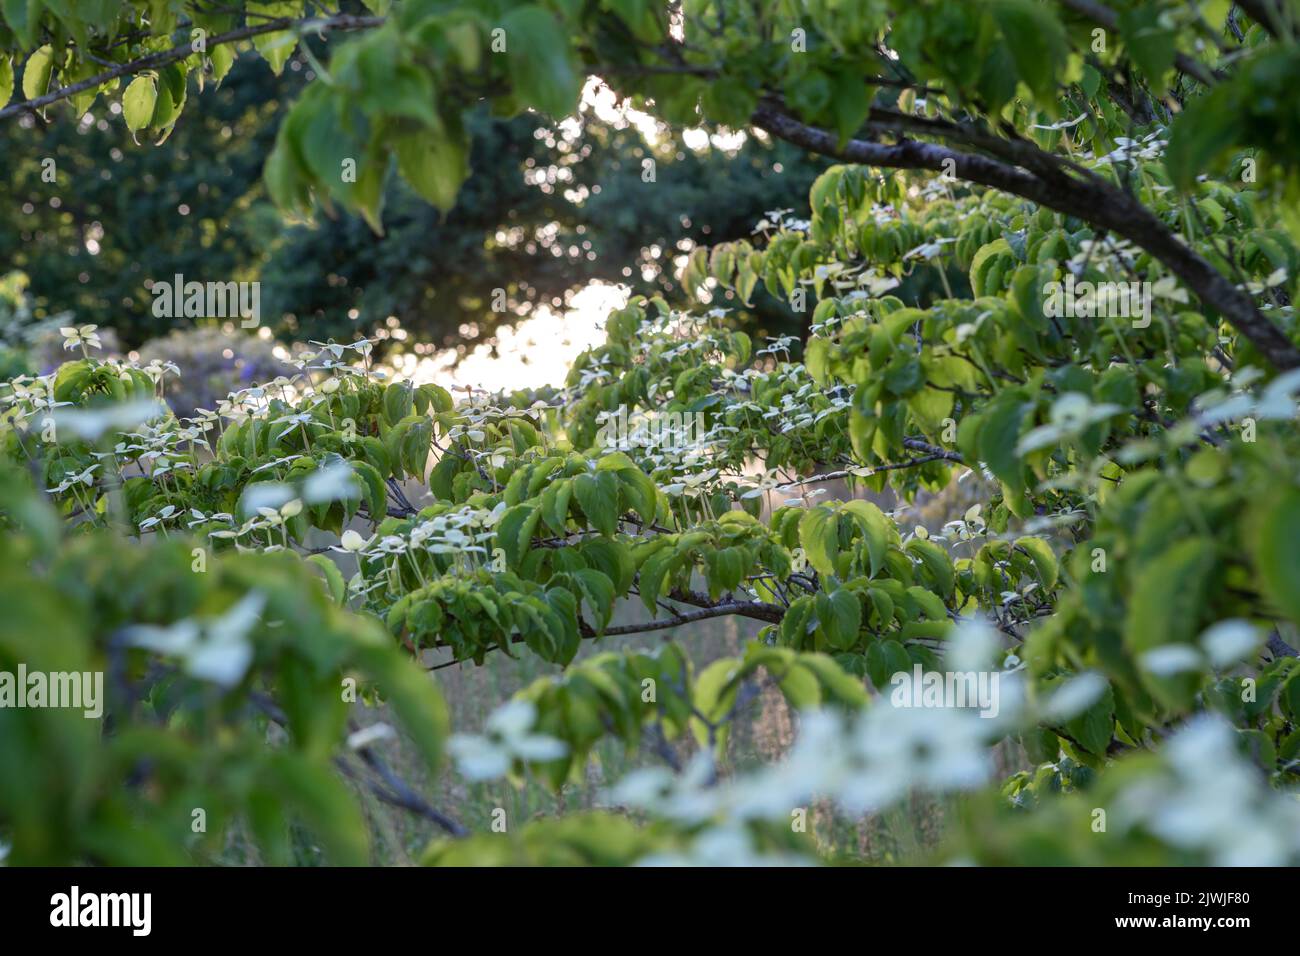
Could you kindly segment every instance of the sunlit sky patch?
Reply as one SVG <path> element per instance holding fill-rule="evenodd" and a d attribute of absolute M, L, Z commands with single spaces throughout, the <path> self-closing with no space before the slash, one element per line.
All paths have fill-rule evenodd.
<path fill-rule="evenodd" d="M 497 337 L 495 357 L 490 344 L 480 344 L 456 363 L 457 353 L 451 349 L 432 356 L 403 355 L 395 359 L 397 373 L 418 383 L 433 382 L 448 388 L 468 386 L 492 391 L 562 385 L 570 364 L 583 350 L 603 342 L 605 320 L 609 312 L 626 304 L 628 296 L 627 288 L 596 281 L 576 293 L 566 309 L 556 310 L 544 305 L 513 328 L 502 328 Z"/>

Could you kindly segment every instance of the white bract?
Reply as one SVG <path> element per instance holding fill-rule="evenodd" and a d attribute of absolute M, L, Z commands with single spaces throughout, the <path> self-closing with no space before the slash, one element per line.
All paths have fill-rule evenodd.
<path fill-rule="evenodd" d="M 204 620 L 187 618 L 166 627 L 151 625 L 135 625 L 125 633 L 128 645 L 144 648 L 165 656 L 179 658 L 183 671 L 195 677 L 230 689 L 243 678 L 254 657 L 254 649 L 248 635 L 259 619 L 266 598 L 259 592 L 251 592 L 220 616 Z"/>
<path fill-rule="evenodd" d="M 543 762 L 560 759 L 568 753 L 567 745 L 555 738 L 531 732 L 537 717 L 536 707 L 529 700 L 513 699 L 497 709 L 488 718 L 483 735 L 455 734 L 449 742 L 449 750 L 460 772 L 469 779 L 479 781 L 499 778 L 508 774 L 516 761 Z"/>

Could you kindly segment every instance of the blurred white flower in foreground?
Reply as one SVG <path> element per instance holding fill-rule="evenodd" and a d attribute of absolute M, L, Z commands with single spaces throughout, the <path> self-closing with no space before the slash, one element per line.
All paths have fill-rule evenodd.
<path fill-rule="evenodd" d="M 206 620 L 186 619 L 165 627 L 150 625 L 138 625 L 127 629 L 126 640 L 128 644 L 180 659 L 185 672 L 199 679 L 209 681 L 225 688 L 231 688 L 242 679 L 253 659 L 254 649 L 248 636 L 259 617 L 266 598 L 260 592 L 251 592 L 217 618 Z"/>
<path fill-rule="evenodd" d="M 449 750 L 460 772 L 469 779 L 479 781 L 500 778 L 508 773 L 516 760 L 543 762 L 559 759 L 567 753 L 568 748 L 563 742 L 550 736 L 532 733 L 537 714 L 535 705 L 529 701 L 514 699 L 498 708 L 488 717 L 484 735 L 455 734 L 449 742 Z"/>
<path fill-rule="evenodd" d="M 1119 805 L 1120 819 L 1129 825 L 1140 824 L 1159 838 L 1175 846 L 1204 853 L 1212 866 L 1275 866 L 1293 863 L 1300 854 L 1300 803 L 1293 796 L 1271 791 L 1263 775 L 1238 750 L 1239 738 L 1232 727 L 1219 718 L 1201 714 L 1171 736 L 1163 752 L 1167 771 L 1123 792 Z"/>
<path fill-rule="evenodd" d="M 167 414 L 167 407 L 156 401 L 144 399 L 97 408 L 55 411 L 54 416 L 56 431 L 66 430 L 80 438 L 94 443 L 108 431 L 125 432 L 153 418 Z"/>

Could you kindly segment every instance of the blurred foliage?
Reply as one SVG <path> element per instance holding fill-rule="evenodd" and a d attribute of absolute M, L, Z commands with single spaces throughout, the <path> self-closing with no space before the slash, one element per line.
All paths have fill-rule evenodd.
<path fill-rule="evenodd" d="M 96 107 L 78 124 L 32 117 L 0 123 L 0 149 L 8 159 L 10 201 L 0 205 L 0 262 L 28 273 L 36 317 L 71 311 L 79 322 L 115 327 L 128 348 L 171 331 L 181 319 L 155 317 L 146 283 L 182 275 L 188 281 L 261 281 L 261 323 L 281 339 L 344 337 L 402 328 L 411 341 L 466 348 L 542 304 L 560 308 L 568 295 L 594 279 L 627 283 L 634 291 L 672 291 L 679 245 L 745 237 L 767 210 L 796 206 L 825 162 L 785 144 L 765 145 L 750 136 L 734 155 L 714 147 L 697 152 L 669 140 L 652 149 L 633 125 L 620 129 L 586 113 L 580 135 L 565 141 L 532 115 L 502 120 L 479 110 L 470 116 L 470 174 L 453 207 L 443 216 L 394 176 L 386 188 L 384 234 L 378 236 L 359 215 L 342 210 L 321 211 L 312 222 L 286 226 L 267 197 L 260 175 L 283 113 L 312 72 L 300 52 L 277 77 L 257 58 L 241 57 L 217 87 L 208 79 L 200 108 L 186 111 L 161 149 L 126 128 L 119 116 Z M 753 306 L 753 329 L 778 333 L 802 330 L 798 315 L 766 297 Z M 642 158 L 656 158 L 656 182 L 642 182 Z M 551 168 L 557 138 L 564 143 L 563 164 Z M 46 159 L 54 159 L 54 182 L 48 182 Z"/>
<path fill-rule="evenodd" d="M 182 540 L 161 540 L 151 547 L 128 547 L 110 531 L 69 537 L 19 470 L 0 468 L 0 511 L 8 520 L 0 542 L 0 588 L 7 610 L 0 623 L 0 673 L 84 674 L 87 694 L 95 673 L 102 684 L 93 720 L 81 708 L 16 706 L 0 707 L 0 836 L 11 864 L 166 865 L 220 858 L 233 834 L 246 832 L 259 862 L 284 864 L 295 860 L 290 824 L 303 824 L 327 861 L 355 865 L 369 862 L 369 840 L 356 796 L 334 772 L 348 724 L 348 679 L 357 687 L 356 699 L 388 700 L 416 739 L 428 770 L 437 768 L 448 717 L 438 690 L 368 621 L 339 610 L 303 563 L 286 555 L 228 555 L 208 565 Z M 182 665 L 162 662 L 140 634 L 180 649 L 198 626 L 205 635 Z"/>

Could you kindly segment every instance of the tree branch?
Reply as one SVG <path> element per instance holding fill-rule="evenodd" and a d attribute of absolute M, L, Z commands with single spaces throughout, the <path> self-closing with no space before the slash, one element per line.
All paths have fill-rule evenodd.
<path fill-rule="evenodd" d="M 1094 0 L 1060 0 L 1064 5 L 1108 30 L 1119 31 L 1119 17 L 1115 12 L 1105 5 Z M 1180 52 L 1175 54 L 1175 65 L 1178 70 L 1209 86 L 1215 82 L 1216 76 L 1202 63 Z"/>
<path fill-rule="evenodd" d="M 1236 0 L 1236 5 L 1256 22 L 1275 39 L 1282 39 L 1282 26 L 1286 21 L 1286 15 L 1283 9 L 1281 0 Z"/>
<path fill-rule="evenodd" d="M 754 125 L 772 135 L 810 151 L 849 162 L 889 168 L 949 171 L 960 178 L 1019 196 L 1120 235 L 1148 251 L 1181 279 L 1206 305 L 1218 311 L 1279 370 L 1300 367 L 1300 350 L 1274 325 L 1259 312 L 1248 294 L 1234 285 L 1172 231 L 1152 211 L 1119 188 L 1098 178 L 1083 180 L 1067 177 L 1048 179 L 1005 161 L 905 138 L 893 144 L 851 139 L 841 148 L 835 134 L 803 123 L 766 102 L 757 107 L 751 118 Z"/>
<path fill-rule="evenodd" d="M 32 99 L 14 103 L 0 110 L 0 120 L 28 112 L 34 112 L 61 100 L 100 86 L 114 79 L 160 68 L 185 59 L 194 54 L 191 42 L 187 41 L 174 47 L 117 65 L 99 74 L 54 90 Z M 300 34 L 321 34 L 333 31 L 350 31 L 374 28 L 383 24 L 386 18 L 373 16 L 338 15 L 333 17 L 300 19 L 280 18 L 253 25 L 247 25 L 207 39 L 207 48 L 249 39 L 266 33 L 291 30 Z"/>

